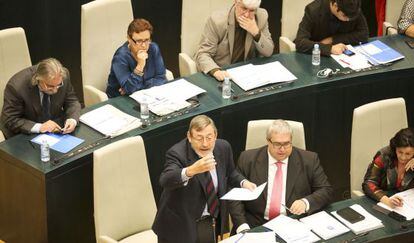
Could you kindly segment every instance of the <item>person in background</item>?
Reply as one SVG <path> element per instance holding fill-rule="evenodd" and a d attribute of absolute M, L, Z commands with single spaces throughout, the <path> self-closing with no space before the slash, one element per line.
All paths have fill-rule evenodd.
<path fill-rule="evenodd" d="M 228 231 L 228 216 L 227 201 L 218 200 L 227 192 L 228 187 L 244 187 L 252 190 L 257 186 L 247 180 L 235 170 L 231 146 L 227 141 L 217 138 L 217 129 L 212 119 L 204 115 L 199 115 L 192 119 L 187 133 L 187 137 L 173 146 L 167 151 L 164 169 L 160 176 L 160 183 L 163 189 L 158 205 L 158 209 L 153 226 L 153 231 L 157 234 L 159 243 L 211 243 L 216 242 L 218 236 Z"/>
<path fill-rule="evenodd" d="M 398 23 L 398 31 L 400 34 L 404 34 L 410 37 L 414 38 L 414 0 L 407 0 L 404 4 L 401 13 Z"/>
<path fill-rule="evenodd" d="M 379 150 L 375 155 L 366 172 L 362 186 L 364 193 L 369 197 L 377 201 L 382 202 L 392 208 L 402 206 L 403 202 L 401 198 L 397 196 L 392 196 L 393 193 L 406 190 L 414 187 L 414 129 L 410 128 L 405 128 L 396 133 L 394 137 L 390 141 L 389 145 Z"/>
<path fill-rule="evenodd" d="M 13 76 L 8 82 L 4 91 L 4 103 L 1 115 L 1 119 L 2 131 L 7 139 L 19 133 L 38 133 L 55 132 L 70 133 L 74 131 L 79 120 L 81 106 L 70 81 L 69 72 L 56 58 L 48 58 L 35 65 L 22 70 Z"/>
<path fill-rule="evenodd" d="M 225 77 L 229 77 L 229 74 L 220 68 L 226 65 L 247 60 L 260 55 L 267 57 L 273 55 L 274 44 L 269 31 L 268 22 L 268 12 L 264 9 L 259 7 L 262 0 L 234 0 L 234 3 L 230 9 L 214 12 L 207 21 L 195 58 L 198 70 L 215 77 L 219 81 L 223 81 Z"/>
<path fill-rule="evenodd" d="M 342 54 L 346 49 L 347 44 L 355 45 L 364 42 L 368 42 L 369 32 L 366 20 L 360 8 L 361 4 L 360 0 L 316 0 L 305 6 L 305 13 L 299 26 L 295 41 L 297 52 L 311 53 L 315 43 L 320 45 L 321 54 L 327 56 L 331 54 Z"/>
<path fill-rule="evenodd" d="M 282 120 L 275 120 L 268 128 L 266 132 L 266 137 L 267 145 L 254 149 L 247 150 L 242 153 L 237 164 L 237 169 L 244 177 L 257 185 L 260 185 L 267 182 L 264 192 L 256 199 L 251 201 L 232 201 L 230 204 L 230 213 L 237 233 L 259 226 L 276 217 L 281 214 L 292 214 L 297 215 L 310 214 L 320 210 L 331 202 L 333 198 L 333 190 L 324 172 L 316 153 L 297 148 L 292 145 L 292 129 L 286 121 Z"/>
<path fill-rule="evenodd" d="M 166 71 L 161 53 L 157 44 L 151 40 L 153 29 L 152 25 L 145 19 L 135 19 L 129 24 L 127 32 L 127 41 L 122 46 L 118 48 L 113 57 L 106 91 L 109 98 L 116 97 L 122 95 L 129 95 L 136 91 L 149 88 L 155 86 L 164 84 L 166 81 Z"/>

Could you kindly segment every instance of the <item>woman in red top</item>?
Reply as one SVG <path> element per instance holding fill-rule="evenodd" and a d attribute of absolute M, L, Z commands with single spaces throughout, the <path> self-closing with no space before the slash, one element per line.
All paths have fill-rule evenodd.
<path fill-rule="evenodd" d="M 362 186 L 365 194 L 375 200 L 380 201 L 393 208 L 397 206 L 402 206 L 402 199 L 397 196 L 391 196 L 389 195 L 399 191 L 403 191 L 414 187 L 414 129 L 410 128 L 406 128 L 400 130 L 390 141 L 390 145 L 381 149 L 377 152 L 367 170 Z"/>

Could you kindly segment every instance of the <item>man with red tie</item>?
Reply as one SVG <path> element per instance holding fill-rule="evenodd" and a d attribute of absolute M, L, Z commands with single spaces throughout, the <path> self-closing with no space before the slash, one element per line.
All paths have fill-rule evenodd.
<path fill-rule="evenodd" d="M 282 120 L 275 120 L 268 128 L 266 133 L 267 145 L 262 147 L 245 151 L 240 156 L 237 168 L 245 178 L 258 185 L 268 182 L 265 190 L 256 200 L 250 201 L 235 201 L 231 202 L 230 211 L 234 225 L 237 233 L 255 227 L 259 226 L 276 217 L 280 214 L 293 214 L 298 215 L 305 214 L 310 214 L 319 210 L 331 202 L 333 190 L 320 164 L 317 153 L 303 150 L 292 146 L 292 129 L 286 121 Z"/>

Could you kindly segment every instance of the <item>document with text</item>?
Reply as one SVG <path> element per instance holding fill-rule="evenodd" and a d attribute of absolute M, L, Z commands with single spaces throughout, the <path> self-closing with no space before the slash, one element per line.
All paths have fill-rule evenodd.
<path fill-rule="evenodd" d="M 399 207 L 391 208 L 383 203 L 379 201 L 378 205 L 391 211 L 394 211 L 406 217 L 407 220 L 411 220 L 414 219 L 414 188 L 401 192 L 394 194 L 398 196 L 403 199 L 403 206 Z"/>
<path fill-rule="evenodd" d="M 259 196 L 263 191 L 267 183 L 267 182 L 255 188 L 257 189 L 250 191 L 249 189 L 241 188 L 234 188 L 219 199 L 223 200 L 234 200 L 245 201 L 254 200 L 258 198 Z"/>
<path fill-rule="evenodd" d="M 327 240 L 350 231 L 350 230 L 328 213 L 324 211 L 319 212 L 300 219 L 300 221 L 304 223 L 315 233 L 321 237 L 325 240 Z"/>

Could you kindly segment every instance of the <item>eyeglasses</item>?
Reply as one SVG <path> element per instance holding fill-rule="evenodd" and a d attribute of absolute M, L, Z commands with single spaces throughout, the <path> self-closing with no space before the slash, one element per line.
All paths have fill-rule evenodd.
<path fill-rule="evenodd" d="M 150 44 L 152 40 L 150 38 L 148 39 L 141 39 L 135 40 L 132 38 L 130 39 L 137 45 L 141 45 L 145 44 L 146 45 Z"/>
<path fill-rule="evenodd" d="M 44 82 L 46 81 L 42 81 L 43 84 L 46 89 L 50 90 L 57 89 L 61 88 L 64 84 L 63 79 L 62 82 L 59 84 L 55 86 L 56 85 L 50 85 L 46 83 Z"/>
<path fill-rule="evenodd" d="M 254 14 L 256 13 L 256 9 L 250 9 L 245 7 L 242 3 L 238 2 L 238 5 L 241 12 L 244 13 L 248 12 L 250 14 Z"/>
<path fill-rule="evenodd" d="M 286 142 L 282 143 L 278 142 L 272 142 L 269 138 L 268 140 L 272 145 L 275 149 L 281 149 L 283 147 L 285 149 L 289 149 L 291 147 L 292 143 L 290 142 Z"/>
<path fill-rule="evenodd" d="M 205 137 L 200 136 L 196 137 L 193 137 L 193 140 L 199 143 L 203 143 L 205 140 L 208 144 L 209 143 L 215 140 L 215 136 L 207 136 Z"/>

